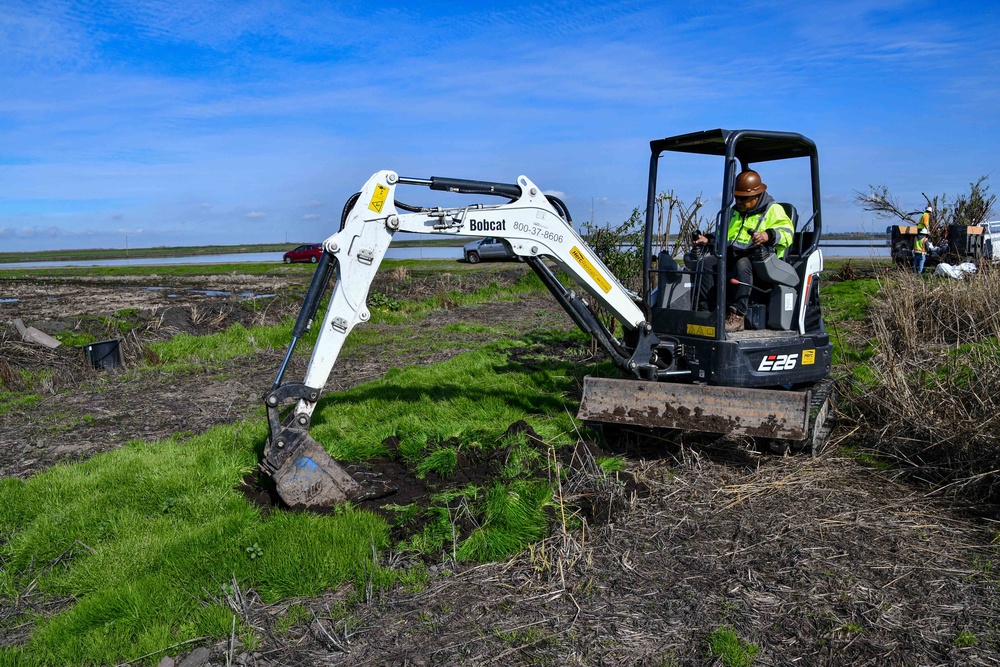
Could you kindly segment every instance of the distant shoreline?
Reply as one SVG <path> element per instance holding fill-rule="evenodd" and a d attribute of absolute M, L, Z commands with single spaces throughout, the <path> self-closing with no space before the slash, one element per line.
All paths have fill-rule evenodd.
<path fill-rule="evenodd" d="M 298 247 L 302 243 L 281 243 L 277 244 L 255 244 L 163 247 L 143 248 L 113 248 L 29 251 L 21 252 L 0 252 L 0 264 L 35 262 L 134 259 L 208 255 L 274 252 L 283 253 Z M 455 238 L 420 240 L 402 240 L 393 242 L 393 247 L 461 247 L 473 238 L 464 236 Z M 880 241 L 885 239 L 885 234 L 855 233 L 824 234 L 824 240 L 869 240 Z"/>
<path fill-rule="evenodd" d="M 272 252 L 283 253 L 297 247 L 303 243 L 290 243 L 286 244 L 246 244 L 226 246 L 219 245 L 140 248 L 81 249 L 14 252 L 0 252 L 0 264 L 35 262 L 106 260 L 140 259 L 229 254 L 260 253 Z M 460 247 L 471 240 L 465 236 L 460 238 L 435 240 L 402 240 L 393 242 L 393 247 Z"/>

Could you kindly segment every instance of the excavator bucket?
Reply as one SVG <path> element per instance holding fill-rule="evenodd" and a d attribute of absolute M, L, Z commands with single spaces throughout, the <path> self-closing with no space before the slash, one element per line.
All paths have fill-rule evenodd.
<path fill-rule="evenodd" d="M 668 428 L 795 441 L 806 440 L 809 429 L 811 395 L 809 391 L 790 391 L 750 388 L 741 388 L 619 379 L 586 377 L 578 416 L 580 420 L 660 428 Z"/>
<path fill-rule="evenodd" d="M 290 508 L 309 508 L 328 507 L 350 501 L 356 502 L 386 496 L 397 490 L 382 480 L 357 478 L 347 471 L 316 441 L 303 428 L 287 425 L 267 442 L 260 468 L 273 479 L 277 493 Z"/>
<path fill-rule="evenodd" d="M 294 508 L 304 508 L 318 506 L 330 506 L 357 499 L 365 494 L 363 487 L 349 474 L 314 440 L 306 436 L 307 442 L 272 475 L 278 494 L 286 504 Z"/>

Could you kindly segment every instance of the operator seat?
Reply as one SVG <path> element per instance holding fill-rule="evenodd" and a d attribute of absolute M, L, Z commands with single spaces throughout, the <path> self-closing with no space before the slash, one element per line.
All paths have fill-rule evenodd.
<path fill-rule="evenodd" d="M 792 265 L 772 252 L 763 252 L 754 256 L 752 262 L 755 279 L 763 283 L 762 288 L 769 292 L 769 298 L 766 309 L 767 317 L 767 327 L 771 329 L 784 330 L 790 329 L 793 321 L 801 277 Z M 792 223 L 793 231 L 798 228 L 798 215 L 794 206 L 789 203 L 779 203 L 784 209 Z M 797 231 L 793 237 L 793 242 L 788 252 L 801 253 L 803 239 Z"/>
<path fill-rule="evenodd" d="M 798 229 L 798 214 L 796 208 L 790 203 L 783 202 L 779 202 L 779 205 L 782 206 L 788 216 L 791 220 L 794 229 Z"/>

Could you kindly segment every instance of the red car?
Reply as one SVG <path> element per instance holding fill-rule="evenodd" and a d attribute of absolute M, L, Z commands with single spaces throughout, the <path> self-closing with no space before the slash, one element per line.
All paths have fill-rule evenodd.
<path fill-rule="evenodd" d="M 318 244 L 305 244 L 283 254 L 283 262 L 287 264 L 295 262 L 304 262 L 317 263 L 323 252 L 322 246 Z"/>

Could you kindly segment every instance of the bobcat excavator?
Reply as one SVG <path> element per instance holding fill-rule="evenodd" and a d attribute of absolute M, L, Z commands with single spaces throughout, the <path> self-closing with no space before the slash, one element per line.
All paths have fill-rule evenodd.
<path fill-rule="evenodd" d="M 382 496 L 390 490 L 349 474 L 309 434 L 311 417 L 345 340 L 354 327 L 370 319 L 366 301 L 371 284 L 396 232 L 461 236 L 489 236 L 500 239 L 535 272 L 578 327 L 596 339 L 620 371 L 621 378 L 586 377 L 578 418 L 586 421 L 748 436 L 766 443 L 773 449 L 819 452 L 828 434 L 832 400 L 830 374 L 832 345 L 825 330 L 819 301 L 819 278 L 824 262 L 818 246 L 821 230 L 818 154 L 813 142 L 797 133 L 715 129 L 652 141 L 645 223 L 642 295 L 625 289 L 573 228 L 567 206 L 522 175 L 513 184 L 448 178 L 410 178 L 389 170 L 377 172 L 345 205 L 340 230 L 328 238 L 294 327 L 291 342 L 270 391 L 264 396 L 270 432 L 259 467 L 273 478 L 278 495 L 291 507 L 324 506 Z M 761 252 L 754 260 L 754 290 L 744 332 L 725 332 L 725 308 L 705 309 L 699 286 L 710 270 L 714 274 L 715 303 L 725 304 L 726 244 L 736 174 L 756 163 L 799 158 L 809 162 L 812 214 L 800 228 L 794 206 L 783 203 L 797 229 L 785 258 Z M 714 263 L 691 259 L 682 266 L 654 244 L 653 227 L 659 158 L 667 151 L 723 157 L 722 205 L 715 222 Z M 284 376 L 297 342 L 309 331 L 329 282 L 336 281 L 302 382 L 285 382 Z M 503 200 L 455 207 L 419 207 L 398 201 L 402 185 Z M 621 338 L 601 323 L 584 299 L 559 281 L 546 260 L 553 262 L 624 326 Z"/>

